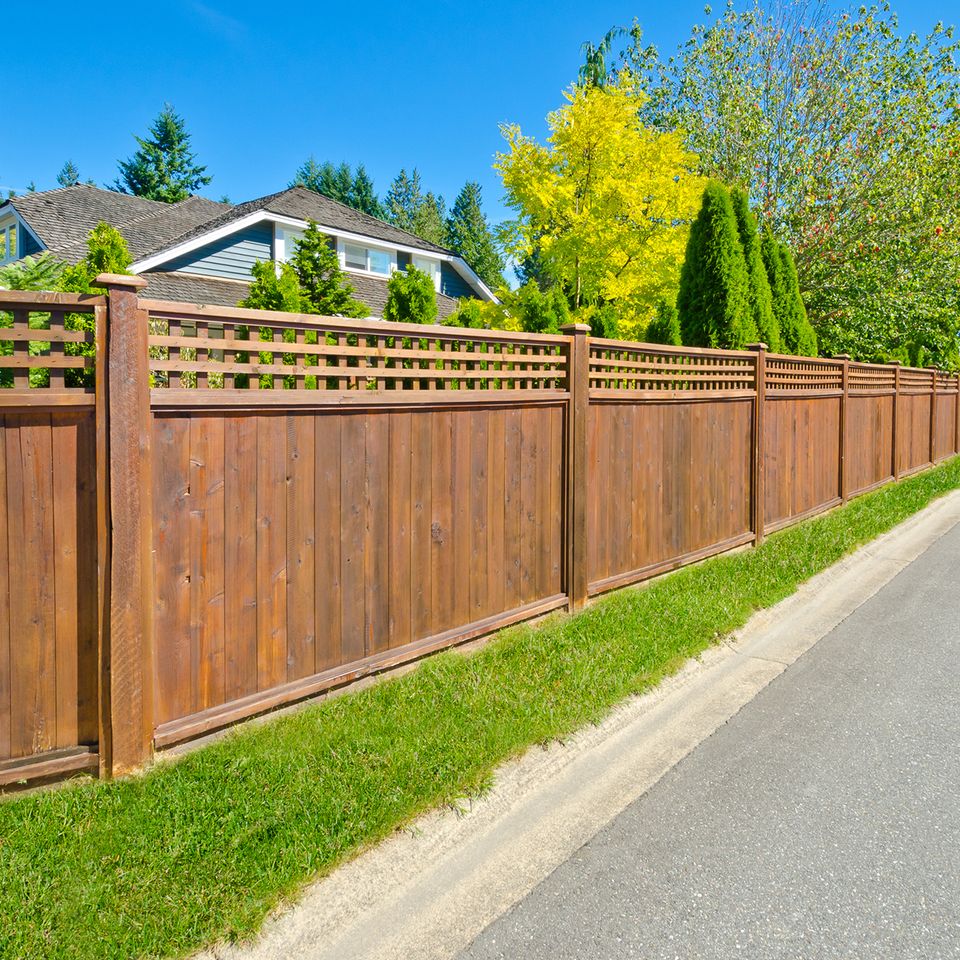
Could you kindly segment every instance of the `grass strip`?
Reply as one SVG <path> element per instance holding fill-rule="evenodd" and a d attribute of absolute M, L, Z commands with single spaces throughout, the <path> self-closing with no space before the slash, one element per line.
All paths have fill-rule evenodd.
<path fill-rule="evenodd" d="M 603 717 L 618 701 L 645 690 L 746 621 L 752 612 L 786 598 L 804 581 L 925 506 L 936 497 L 960 486 L 960 457 L 946 464 L 858 499 L 843 508 L 771 536 L 759 549 L 718 557 L 649 584 L 611 594 L 575 617 L 560 616 L 534 627 L 512 628 L 475 654 L 442 653 L 408 674 L 255 727 L 239 728 L 223 740 L 137 778 L 112 783 L 90 782 L 0 802 L 0 957 L 110 958 L 157 957 L 184 954 L 214 940 L 251 934 L 276 903 L 363 846 L 386 836 L 419 812 L 485 789 L 497 764 L 535 743 L 554 740 Z"/>

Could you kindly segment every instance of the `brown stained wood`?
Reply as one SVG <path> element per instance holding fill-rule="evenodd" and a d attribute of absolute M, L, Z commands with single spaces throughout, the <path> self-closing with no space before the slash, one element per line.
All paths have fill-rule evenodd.
<path fill-rule="evenodd" d="M 365 427 L 365 414 L 353 414 L 343 417 L 341 424 L 341 570 L 340 575 L 341 597 L 341 653 L 344 662 L 361 658 L 365 655 L 365 606 L 364 553 L 366 526 Z"/>
<path fill-rule="evenodd" d="M 342 662 L 341 635 L 342 611 L 341 586 L 341 496 L 342 492 L 341 463 L 342 455 L 341 440 L 342 416 L 332 415 L 315 416 L 316 492 L 315 496 L 316 536 L 315 568 L 316 638 L 315 658 L 317 671 L 322 671 Z"/>
<path fill-rule="evenodd" d="M 520 476 L 521 522 L 519 535 L 520 551 L 520 603 L 524 604 L 536 600 L 538 591 L 537 577 L 538 559 L 538 496 L 537 481 L 541 458 L 541 425 L 536 411 L 522 410 L 521 415 L 521 453 Z"/>
<path fill-rule="evenodd" d="M 474 568 L 471 553 L 471 519 L 472 485 L 477 482 L 471 471 L 471 433 L 472 419 L 470 411 L 457 410 L 451 414 L 452 436 L 451 491 L 452 495 L 453 603 L 450 626 L 467 623 L 476 618 L 471 610 L 471 580 Z"/>
<path fill-rule="evenodd" d="M 3 414 L 0 412 L 0 761 L 11 757 L 11 648 L 10 644 L 11 614 L 10 577 L 11 556 L 8 546 L 11 532 L 7 498 L 6 435 L 10 429 Z"/>
<path fill-rule="evenodd" d="M 565 411 L 563 407 L 558 406 L 550 409 L 549 420 L 549 439 L 548 511 L 544 521 L 549 529 L 548 549 L 546 567 L 546 594 L 553 595 L 563 591 L 563 583 L 564 550 L 563 545 L 566 526 L 565 515 L 564 482 L 564 447 Z"/>
<path fill-rule="evenodd" d="M 258 689 L 265 690 L 287 680 L 286 591 L 287 572 L 286 455 L 286 416 L 263 416 L 258 418 L 257 457 L 257 585 Z"/>
<path fill-rule="evenodd" d="M 388 477 L 389 516 L 387 532 L 389 544 L 388 576 L 388 607 L 389 615 L 388 644 L 391 649 L 412 642 L 411 597 L 412 581 L 415 576 L 412 555 L 412 518 L 413 508 L 412 485 L 412 414 L 404 411 L 390 414 L 389 425 L 389 454 Z"/>
<path fill-rule="evenodd" d="M 482 619 L 490 614 L 489 520 L 491 473 L 490 457 L 489 414 L 478 411 L 468 413 L 470 420 L 470 456 L 466 492 L 469 496 L 469 529 L 467 537 L 469 546 L 469 561 L 467 578 L 469 615 L 467 619 Z"/>
<path fill-rule="evenodd" d="M 287 681 L 296 680 L 316 672 L 316 464 L 316 427 L 311 414 L 290 414 L 287 418 L 287 562 Z"/>
<path fill-rule="evenodd" d="M 432 431 L 431 444 L 432 452 L 430 554 L 431 582 L 430 606 L 432 634 L 439 633 L 452 627 L 454 586 L 453 551 L 453 462 L 452 411 L 432 415 Z"/>
<path fill-rule="evenodd" d="M 505 609 L 512 609 L 522 604 L 521 567 L 522 561 L 521 544 L 522 514 L 521 484 L 522 462 L 521 429 L 521 410 L 510 410 L 505 413 L 504 435 L 505 441 L 504 536 L 504 603 Z"/>
<path fill-rule="evenodd" d="M 851 395 L 848 400 L 847 411 L 846 465 L 848 489 L 848 496 L 853 496 L 892 477 L 894 396 L 890 395 L 869 396 Z"/>
<path fill-rule="evenodd" d="M 389 649 L 389 596 L 388 583 L 389 539 L 386 535 L 389 519 L 388 487 L 391 481 L 388 473 L 389 457 L 389 414 L 371 413 L 366 415 L 365 434 L 365 462 L 364 469 L 365 483 L 363 567 L 364 577 L 364 655 L 368 656 Z"/>
<path fill-rule="evenodd" d="M 223 417 L 215 416 L 194 416 L 190 420 L 190 543 L 191 651 L 191 713 L 224 702 L 226 686 L 225 665 L 225 433 Z"/>
<path fill-rule="evenodd" d="M 413 638 L 415 642 L 431 635 L 432 571 L 431 559 L 432 543 L 432 486 L 433 464 L 432 435 L 432 414 L 416 412 L 412 416 L 412 453 L 411 476 L 412 513 L 411 524 L 411 611 Z"/>
<path fill-rule="evenodd" d="M 506 418 L 504 410 L 493 410 L 488 413 L 487 448 L 488 453 L 486 514 L 488 528 L 487 545 L 486 587 L 488 598 L 488 615 L 493 616 L 507 610 L 506 593 L 506 543 L 505 538 L 506 504 Z"/>

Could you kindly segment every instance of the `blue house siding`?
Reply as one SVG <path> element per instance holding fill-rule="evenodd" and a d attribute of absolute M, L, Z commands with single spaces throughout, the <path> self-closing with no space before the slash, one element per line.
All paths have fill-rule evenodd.
<path fill-rule="evenodd" d="M 254 262 L 273 259 L 273 227 L 268 224 L 257 224 L 206 245 L 167 263 L 158 268 L 166 272 L 176 272 L 239 280 L 249 280 Z"/>
<path fill-rule="evenodd" d="M 440 292 L 445 295 L 454 298 L 471 297 L 475 298 L 477 294 L 473 289 L 460 275 L 450 263 L 443 261 L 441 265 L 441 277 Z"/>
<path fill-rule="evenodd" d="M 37 254 L 43 249 L 36 241 L 32 235 L 26 230 L 21 228 L 18 231 L 21 247 L 19 252 L 19 256 L 29 256 Z"/>

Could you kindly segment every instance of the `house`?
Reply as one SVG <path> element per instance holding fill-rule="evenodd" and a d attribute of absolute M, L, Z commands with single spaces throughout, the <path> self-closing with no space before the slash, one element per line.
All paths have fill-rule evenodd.
<path fill-rule="evenodd" d="M 193 196 L 173 205 L 85 185 L 17 196 L 0 205 L 0 266 L 46 250 L 72 264 L 85 257 L 87 234 L 100 221 L 108 222 L 124 236 L 134 260 L 130 270 L 148 280 L 146 295 L 158 299 L 233 306 L 247 295 L 252 266 L 258 261 L 286 261 L 310 219 L 316 222 L 335 248 L 356 298 L 367 304 L 373 318 L 381 317 L 387 294 L 387 280 L 394 271 L 412 264 L 433 277 L 441 319 L 451 313 L 462 296 L 494 301 L 494 295 L 460 256 L 399 228 L 299 186 L 233 206 Z"/>

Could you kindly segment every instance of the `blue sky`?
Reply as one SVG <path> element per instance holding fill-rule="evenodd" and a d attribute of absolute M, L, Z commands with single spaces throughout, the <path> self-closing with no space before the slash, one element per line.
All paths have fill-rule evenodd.
<path fill-rule="evenodd" d="M 598 40 L 611 25 L 640 20 L 648 39 L 664 52 L 673 50 L 703 18 L 703 1 L 615 3 L 604 0 L 536 2 L 282 3 L 175 0 L 164 4 L 45 4 L 40 24 L 33 4 L 10 4 L 1 19 L 8 37 L 29 38 L 7 49 L 22 56 L 23 86 L 7 90 L 3 108 L 4 133 L 0 139 L 0 186 L 23 190 L 32 179 L 39 189 L 51 188 L 64 159 L 73 158 L 83 176 L 102 184 L 115 179 L 117 161 L 134 152 L 133 134 L 141 134 L 166 100 L 185 117 L 198 155 L 215 177 L 205 194 L 240 201 L 285 188 L 303 158 L 364 163 L 382 194 L 400 167 L 419 167 L 426 188 L 442 193 L 450 204 L 466 179 L 480 180 L 492 219 L 505 216 L 491 159 L 501 145 L 500 122 L 517 122 L 529 133 L 543 136 L 545 114 L 561 103 L 561 92 L 576 75 L 583 40 Z M 960 22 L 960 1 L 910 0 L 899 5 L 903 29 L 924 32 L 938 19 Z"/>

